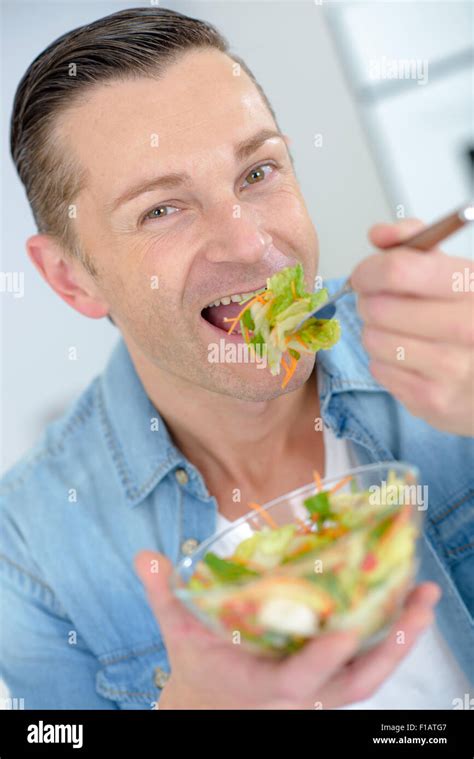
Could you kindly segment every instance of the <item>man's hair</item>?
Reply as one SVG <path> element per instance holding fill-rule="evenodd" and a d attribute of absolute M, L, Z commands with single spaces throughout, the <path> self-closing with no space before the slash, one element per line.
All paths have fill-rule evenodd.
<path fill-rule="evenodd" d="M 164 74 L 166 68 L 188 50 L 203 48 L 213 48 L 226 54 L 246 72 L 255 84 L 276 123 L 275 114 L 263 90 L 243 60 L 230 52 L 227 40 L 209 23 L 160 7 L 143 7 L 123 10 L 72 30 L 51 43 L 30 65 L 17 88 L 12 112 L 10 140 L 12 157 L 28 198 L 39 233 L 48 233 L 60 242 L 66 253 L 77 256 L 92 275 L 98 274 L 90 257 L 82 251 L 71 224 L 74 213 L 74 199 L 84 186 L 87 176 L 86 171 L 60 142 L 56 128 L 61 115 L 68 109 L 82 102 L 92 88 L 106 82 L 144 77 L 158 78 Z"/>

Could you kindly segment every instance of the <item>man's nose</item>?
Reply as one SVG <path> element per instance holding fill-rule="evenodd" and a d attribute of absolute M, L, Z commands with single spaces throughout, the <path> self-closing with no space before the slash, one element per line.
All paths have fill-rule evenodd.
<path fill-rule="evenodd" d="M 257 263 L 263 258 L 272 241 L 272 236 L 262 228 L 261 221 L 253 209 L 247 209 L 239 205 L 230 205 L 226 203 L 214 208 L 210 222 L 211 227 L 208 238 L 205 255 L 208 260 L 213 263 L 222 262 Z"/>

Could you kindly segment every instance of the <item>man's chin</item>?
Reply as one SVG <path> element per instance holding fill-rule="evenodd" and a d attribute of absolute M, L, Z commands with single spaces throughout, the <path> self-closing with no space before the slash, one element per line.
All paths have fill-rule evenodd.
<path fill-rule="evenodd" d="M 283 394 L 295 391 L 305 383 L 312 374 L 315 364 L 315 355 L 306 355 L 301 356 L 294 374 L 284 388 L 281 388 L 285 378 L 285 371 L 282 367 L 279 375 L 272 375 L 265 362 L 249 364 L 211 364 L 212 370 L 208 373 L 206 385 L 208 390 L 240 400 L 258 402 L 271 400 Z"/>

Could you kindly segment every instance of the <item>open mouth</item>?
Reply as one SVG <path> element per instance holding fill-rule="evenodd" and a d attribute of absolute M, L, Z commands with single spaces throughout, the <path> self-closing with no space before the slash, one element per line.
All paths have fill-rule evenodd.
<path fill-rule="evenodd" d="M 235 319 L 252 297 L 266 290 L 266 285 L 258 289 L 242 293 L 235 293 L 231 295 L 223 296 L 207 305 L 201 312 L 201 316 L 209 323 L 215 327 L 227 333 L 231 325 L 229 320 Z M 234 333 L 241 335 L 240 323 L 238 323 L 233 330 Z"/>

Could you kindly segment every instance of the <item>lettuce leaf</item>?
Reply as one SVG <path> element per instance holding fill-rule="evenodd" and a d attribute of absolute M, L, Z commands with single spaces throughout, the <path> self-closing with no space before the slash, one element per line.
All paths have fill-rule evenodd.
<path fill-rule="evenodd" d="M 234 582 L 252 577 L 259 576 L 259 573 L 244 566 L 226 559 L 222 559 L 212 552 L 207 552 L 202 561 L 211 569 L 216 579 L 222 582 Z"/>
<path fill-rule="evenodd" d="M 319 306 L 323 305 L 328 298 L 327 289 L 323 288 L 311 293 L 305 290 L 303 266 L 299 263 L 293 267 L 288 267 L 267 279 L 267 289 L 261 301 L 254 302 L 243 314 L 241 320 L 242 331 L 248 344 L 260 348 L 265 347 L 267 361 L 272 375 L 280 374 L 283 353 L 288 352 L 297 362 L 303 353 L 316 353 L 319 349 L 327 350 L 337 343 L 340 338 L 340 323 L 335 319 L 320 319 L 312 317 L 306 321 L 300 330 L 294 331 L 301 320 Z M 244 326 L 251 334 L 244 330 Z"/>
<path fill-rule="evenodd" d="M 302 502 L 311 516 L 316 514 L 323 520 L 330 518 L 332 515 L 332 511 L 328 491 L 321 491 L 313 496 L 309 497 Z"/>

